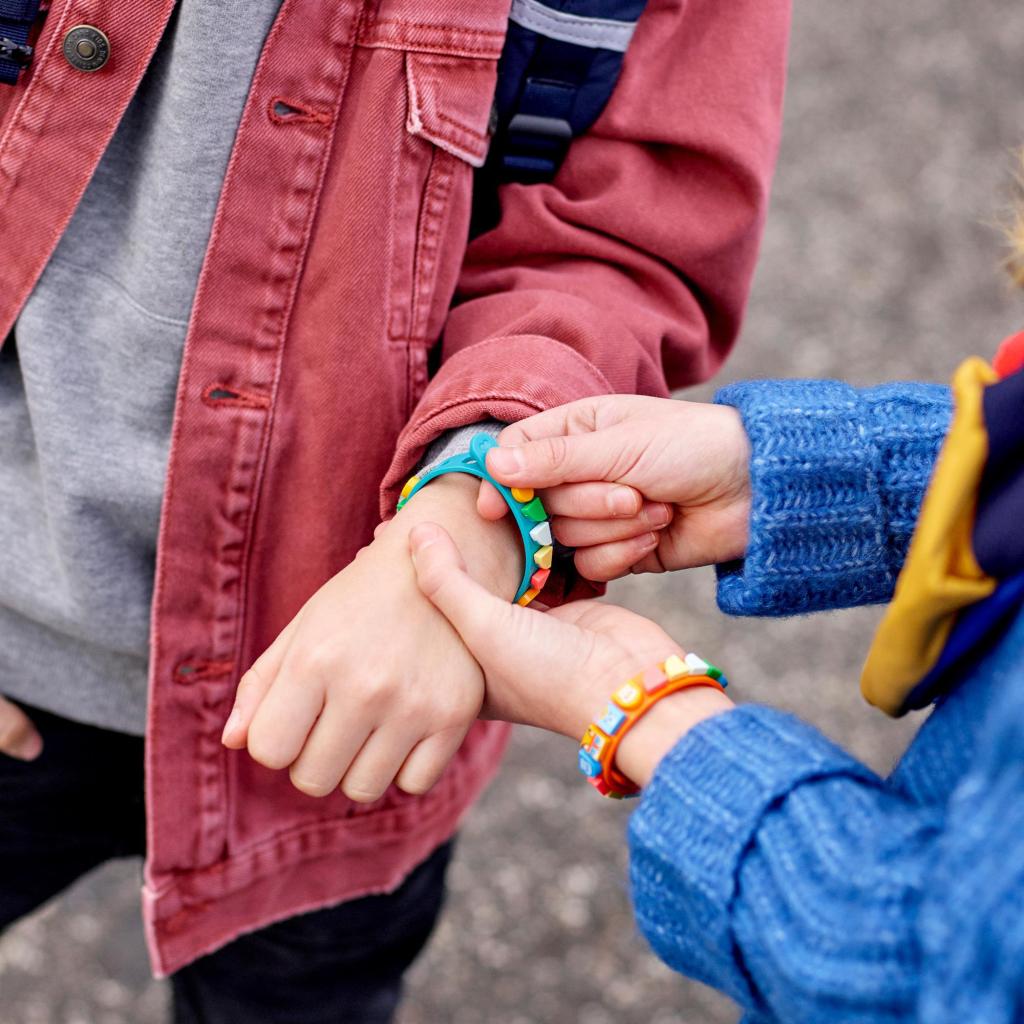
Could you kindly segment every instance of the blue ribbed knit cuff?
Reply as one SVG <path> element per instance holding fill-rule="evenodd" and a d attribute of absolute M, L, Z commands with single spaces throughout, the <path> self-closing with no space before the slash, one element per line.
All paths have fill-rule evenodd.
<path fill-rule="evenodd" d="M 656 952 L 673 968 L 721 989 L 748 1008 L 757 1004 L 733 938 L 731 915 L 740 868 L 764 815 L 803 782 L 840 775 L 880 782 L 874 774 L 811 727 L 789 715 L 764 707 L 748 705 L 713 717 L 692 729 L 662 761 L 630 823 L 631 877 L 638 922 Z"/>
<path fill-rule="evenodd" d="M 718 603 L 723 611 L 737 615 L 784 615 L 884 601 L 890 597 L 903 560 L 923 493 L 950 417 L 949 389 L 933 385 L 901 384 L 860 391 L 837 381 L 747 381 L 724 388 L 714 400 L 738 409 L 752 445 L 751 470 L 752 501 L 749 545 L 743 562 L 719 567 Z"/>

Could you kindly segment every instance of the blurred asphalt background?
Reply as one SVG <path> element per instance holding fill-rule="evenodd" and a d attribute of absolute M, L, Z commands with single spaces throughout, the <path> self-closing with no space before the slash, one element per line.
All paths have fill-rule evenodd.
<path fill-rule="evenodd" d="M 999 274 L 1001 243 L 994 225 L 1010 200 L 1013 148 L 1024 142 L 1024 8 L 996 0 L 904 0 L 900 3 L 797 0 L 785 137 L 762 260 L 744 337 L 719 382 L 753 376 L 841 376 L 861 384 L 899 378 L 945 379 L 964 353 L 991 353 L 998 340 L 1024 323 L 1024 299 L 1011 293 Z M 714 1024 L 736 1020 L 735 1007 L 703 987 L 682 981 L 660 966 L 634 931 L 625 891 L 624 807 L 599 800 L 574 773 L 572 745 L 524 730 L 517 737 L 501 777 L 468 820 L 451 877 L 451 899 L 440 931 L 412 975 L 400 1024 Z M 615 598 L 661 621 L 677 636 L 727 666 L 737 695 L 798 710 L 881 771 L 891 766 L 916 724 L 890 722 L 861 704 L 855 678 L 877 613 L 866 611 L 784 622 L 729 622 L 715 611 L 710 570 L 668 578 L 631 580 L 613 588 Z M 165 1020 L 166 988 L 148 979 L 137 907 L 138 864 L 111 864 L 0 940 L 0 1024 L 157 1024 Z M 707 398 L 712 389 L 700 388 L 685 397 Z"/>

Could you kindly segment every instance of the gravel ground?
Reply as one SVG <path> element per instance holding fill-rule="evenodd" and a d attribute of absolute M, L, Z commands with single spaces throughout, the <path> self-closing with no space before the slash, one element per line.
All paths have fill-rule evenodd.
<path fill-rule="evenodd" d="M 1024 141 L 1024 94 L 1014 86 L 1024 45 L 1024 9 L 991 0 L 905 0 L 900 4 L 805 0 L 797 5 L 786 133 L 763 257 L 744 337 L 722 380 L 758 376 L 842 376 L 862 384 L 896 378 L 945 379 L 963 353 L 990 352 L 997 340 L 1024 321 L 1024 306 L 1000 278 L 997 222 L 1009 198 L 1013 148 Z M 675 977 L 655 960 L 633 929 L 625 891 L 624 808 L 595 798 L 574 774 L 572 746 L 524 729 L 516 738 L 501 777 L 469 818 L 451 875 L 451 901 L 431 948 L 412 972 L 401 1024 L 712 1024 L 736 1020 L 736 1009 L 713 992 Z M 730 623 L 714 610 L 711 573 L 702 571 L 669 578 L 626 581 L 612 590 L 618 600 L 665 623 L 678 637 L 725 662 L 739 694 L 798 710 L 880 770 L 889 768 L 917 724 L 885 720 L 861 703 L 854 679 L 877 613 L 865 611 L 783 622 Z M 110 864 L 0 940 L 0 1024 L 157 1024 L 165 1019 L 166 988 L 148 979 L 137 907 L 138 864 Z M 701 387 L 685 397 L 706 398 L 711 389 Z"/>

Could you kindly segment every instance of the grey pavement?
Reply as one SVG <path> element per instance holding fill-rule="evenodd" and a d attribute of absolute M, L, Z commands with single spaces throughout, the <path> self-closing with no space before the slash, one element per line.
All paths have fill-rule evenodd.
<path fill-rule="evenodd" d="M 1024 41 L 1024 8 L 992 0 L 905 0 L 901 3 L 802 0 L 797 4 L 785 139 L 761 266 L 742 343 L 718 383 L 753 376 L 841 376 L 860 384 L 896 379 L 944 380 L 965 353 L 990 353 L 1000 337 L 1024 324 L 1024 300 L 1003 284 L 997 223 L 1010 200 L 1014 149 L 1024 141 L 1024 93 L 1019 84 Z M 524 730 L 517 735 L 502 775 L 467 820 L 451 880 L 451 900 L 437 936 L 412 973 L 400 1024 L 718 1024 L 738 1017 L 729 1001 L 662 968 L 634 931 L 626 894 L 623 832 L 628 809 L 598 799 L 574 773 L 572 744 Z M 724 663 L 743 699 L 771 702 L 799 712 L 882 771 L 890 767 L 918 723 L 888 721 L 860 701 L 855 680 L 877 613 L 871 610 L 779 622 L 729 622 L 714 609 L 712 574 L 706 570 L 664 578 L 632 579 L 614 587 L 613 597 L 660 620 L 683 642 Z M 0 1024 L 157 1024 L 165 1020 L 165 986 L 148 980 L 137 908 L 138 865 L 125 863 L 106 867 L 0 940 Z M 703 386 L 684 397 L 707 398 L 712 389 Z"/>

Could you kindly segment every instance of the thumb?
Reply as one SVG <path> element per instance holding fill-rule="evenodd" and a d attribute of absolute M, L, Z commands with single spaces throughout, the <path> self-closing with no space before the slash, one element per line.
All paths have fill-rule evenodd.
<path fill-rule="evenodd" d="M 559 687 L 550 685 L 550 680 L 580 678 L 580 669 L 594 649 L 595 639 L 575 625 L 530 608 L 523 608 L 496 597 L 470 577 L 451 537 L 438 525 L 423 522 L 410 530 L 410 548 L 420 589 L 452 625 L 486 677 L 486 693 L 482 717 L 529 724 L 564 731 L 566 694 Z M 578 723 L 572 718 L 571 734 Z"/>
<path fill-rule="evenodd" d="M 548 488 L 565 483 L 599 481 L 626 482 L 631 468 L 642 456 L 644 446 L 636 432 L 628 432 L 613 428 L 580 434 L 554 436 L 526 442 L 510 447 L 495 447 L 488 452 L 487 469 L 504 485 L 534 488 Z"/>
<path fill-rule="evenodd" d="M 482 480 L 479 488 L 477 502 L 477 510 L 484 519 L 491 521 L 498 521 L 508 513 L 508 507 L 504 499 L 490 482 Z"/>
<path fill-rule="evenodd" d="M 420 590 L 448 620 L 460 636 L 470 652 L 486 671 L 486 663 L 508 658 L 515 645 L 516 621 L 512 613 L 514 606 L 492 594 L 469 575 L 461 555 L 452 539 L 444 529 L 434 523 L 420 523 L 412 529 L 409 536 L 410 550 Z"/>

